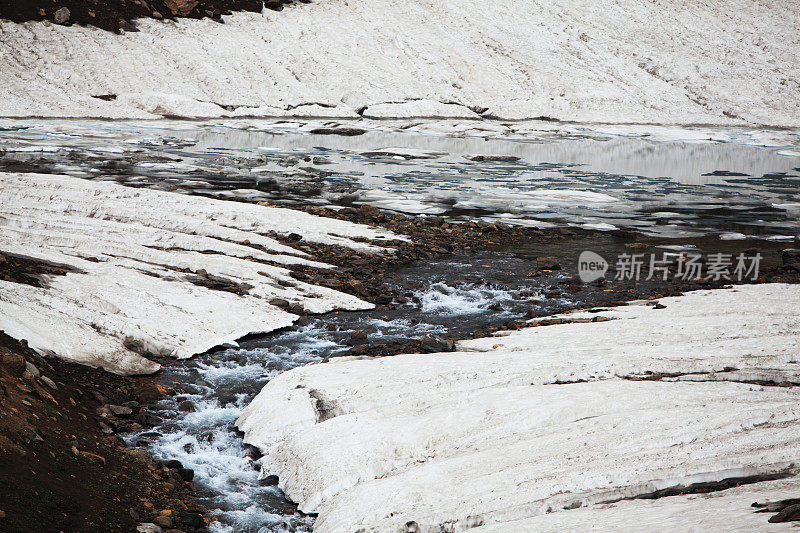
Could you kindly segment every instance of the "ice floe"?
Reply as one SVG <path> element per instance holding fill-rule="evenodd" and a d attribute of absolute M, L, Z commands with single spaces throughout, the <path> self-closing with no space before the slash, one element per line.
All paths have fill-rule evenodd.
<path fill-rule="evenodd" d="M 488 530 L 571 530 L 570 524 L 585 526 L 607 515 L 621 525 L 650 510 L 659 517 L 672 510 L 702 513 L 690 495 L 664 503 L 624 502 L 610 506 L 601 503 L 644 496 L 664 489 L 745 477 L 796 474 L 800 453 L 793 444 L 800 435 L 800 393 L 797 389 L 756 385 L 764 380 L 778 383 L 796 379 L 800 343 L 799 286 L 771 284 L 742 286 L 661 299 L 658 308 L 645 302 L 594 312 L 576 312 L 561 317 L 579 322 L 534 327 L 488 338 L 460 342 L 455 353 L 405 355 L 386 358 L 341 358 L 292 370 L 271 380 L 237 420 L 248 442 L 263 450 L 262 475 L 279 474 L 281 489 L 306 512 L 320 513 L 314 531 L 460 531 L 480 526 Z M 721 495 L 709 505 L 725 509 L 742 503 L 735 516 L 744 515 L 750 502 Z M 765 515 L 747 522 L 767 525 Z"/>
<path fill-rule="evenodd" d="M 268 303 L 277 297 L 313 314 L 339 309 L 369 309 L 372 305 L 353 296 L 293 279 L 286 267 L 297 265 L 331 268 L 267 235 L 300 234 L 305 241 L 348 247 L 360 253 L 391 253 L 391 249 L 371 242 L 379 238 L 384 242 L 397 238 L 390 233 L 362 225 L 318 217 L 293 210 L 197 197 L 56 175 L 0 174 L 0 249 L 3 253 L 28 257 L 66 267 L 66 275 L 47 276 L 41 287 L 0 280 L 0 329 L 17 338 L 26 339 L 34 349 L 121 373 L 139 373 L 157 371 L 158 365 L 144 357 L 148 354 L 185 358 L 222 344 L 232 344 L 245 334 L 270 331 L 290 325 L 297 317 Z M 215 283 L 229 286 L 234 292 L 214 288 Z"/>

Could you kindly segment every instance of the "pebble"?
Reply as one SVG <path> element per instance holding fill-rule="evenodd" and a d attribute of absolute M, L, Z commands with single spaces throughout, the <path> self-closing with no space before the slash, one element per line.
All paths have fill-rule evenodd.
<path fill-rule="evenodd" d="M 163 533 L 163 529 L 155 523 L 142 523 L 137 526 L 136 533 Z"/>
<path fill-rule="evenodd" d="M 53 380 L 46 376 L 42 375 L 41 380 L 49 387 L 54 390 L 57 390 L 57 386 Z"/>
<path fill-rule="evenodd" d="M 36 366 L 31 363 L 26 361 L 26 371 L 24 371 L 34 377 L 38 377 L 40 376 L 40 372 Z"/>
<path fill-rule="evenodd" d="M 65 24 L 69 20 L 71 15 L 70 10 L 66 7 L 62 7 L 55 12 L 54 16 L 54 20 L 56 24 Z"/>
<path fill-rule="evenodd" d="M 108 404 L 110 405 L 104 406 L 116 416 L 125 417 L 129 416 L 134 413 L 131 408 L 123 406 Z"/>
<path fill-rule="evenodd" d="M 196 409 L 194 403 L 189 400 L 184 400 L 178 405 L 178 409 L 181 411 L 186 412 L 192 412 L 196 411 Z"/>

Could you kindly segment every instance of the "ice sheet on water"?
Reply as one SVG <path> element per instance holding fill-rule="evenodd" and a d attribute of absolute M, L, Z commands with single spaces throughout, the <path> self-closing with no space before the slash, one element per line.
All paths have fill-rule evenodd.
<path fill-rule="evenodd" d="M 614 226 L 641 231 L 652 236 L 676 237 L 739 231 L 754 239 L 787 233 L 797 235 L 798 210 L 770 211 L 761 208 L 796 201 L 798 132 L 785 131 L 623 126 L 568 126 L 516 125 L 512 131 L 500 124 L 469 124 L 460 129 L 450 122 L 429 122 L 409 128 L 409 123 L 358 121 L 358 127 L 368 130 L 368 135 L 353 137 L 309 134 L 320 124 L 311 120 L 283 123 L 269 120 L 184 123 L 164 120 L 157 125 L 134 122 L 64 122 L 39 120 L 22 129 L 16 126 L 3 131 L 0 147 L 8 152 L 6 159 L 39 157 L 53 160 L 53 171 L 69 157 L 70 172 L 162 188 L 168 179 L 181 178 L 180 188 L 208 194 L 210 184 L 246 200 L 326 202 L 336 205 L 345 198 L 408 214 L 437 214 L 465 218 L 491 215 L 526 225 L 545 223 L 576 224 L 588 217 L 615 219 Z M 314 158 L 323 155 L 330 162 L 322 176 L 314 172 Z M 277 165 L 287 155 L 299 159 L 299 165 L 288 170 Z M 97 168 L 101 158 L 119 160 L 119 169 Z M 662 225 L 664 218 L 652 213 L 666 211 L 684 214 Z M 758 221 L 780 223 L 791 228 L 778 232 Z M 696 199 L 703 198 L 716 212 L 703 211 Z M 484 154 L 484 161 L 466 158 L 475 153 Z M 37 153 L 12 152 L 19 149 L 37 149 Z M 302 194 L 292 199 L 293 191 L 302 189 Z M 491 157 L 516 159 L 498 162 Z M 241 194 L 247 188 L 261 191 Z M 459 130 L 473 134 L 455 136 Z M 133 142 L 138 152 L 128 152 Z"/>

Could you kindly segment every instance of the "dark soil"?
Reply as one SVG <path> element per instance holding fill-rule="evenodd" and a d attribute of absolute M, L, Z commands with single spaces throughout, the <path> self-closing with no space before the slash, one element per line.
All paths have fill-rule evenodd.
<path fill-rule="evenodd" d="M 41 287 L 46 285 L 47 276 L 64 275 L 68 272 L 76 270 L 71 267 L 49 263 L 37 259 L 5 253 L 0 253 L 0 280 L 31 285 Z"/>
<path fill-rule="evenodd" d="M 125 378 L 58 359 L 40 356 L 0 331 L 0 532 L 131 532 L 140 523 L 153 521 L 160 512 L 180 531 L 203 531 L 205 527 L 202 510 L 198 510 L 191 496 L 192 484 L 184 481 L 175 469 L 167 469 L 142 449 L 127 449 L 114 432 L 135 425 L 145 410 L 139 404 L 157 399 L 163 393 L 148 379 Z M 127 401 L 132 412 L 123 418 L 109 414 L 106 405 L 120 406 Z"/>
<path fill-rule="evenodd" d="M 222 15 L 229 15 L 234 11 L 261 12 L 264 7 L 275 10 L 281 10 L 284 5 L 291 4 L 293 0 L 223 0 L 2 0 L 0 4 L 0 19 L 7 19 L 15 22 L 38 21 L 47 20 L 53 22 L 57 22 L 56 11 L 66 7 L 69 11 L 69 17 L 63 24 L 91 25 L 102 29 L 116 32 L 125 31 L 136 31 L 135 19 L 143 18 L 170 19 L 181 17 L 200 19 L 206 17 L 223 22 Z"/>

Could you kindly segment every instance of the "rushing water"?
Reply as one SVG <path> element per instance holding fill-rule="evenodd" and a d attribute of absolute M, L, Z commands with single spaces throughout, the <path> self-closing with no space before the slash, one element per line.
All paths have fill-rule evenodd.
<path fill-rule="evenodd" d="M 164 419 L 163 425 L 128 436 L 130 444 L 147 446 L 157 457 L 166 460 L 176 459 L 195 471 L 195 481 L 207 497 L 207 502 L 221 521 L 214 528 L 220 531 L 303 531 L 309 529 L 313 519 L 295 512 L 277 487 L 260 482 L 258 466 L 234 425 L 240 411 L 273 376 L 297 366 L 343 354 L 351 348 L 349 341 L 355 331 L 365 332 L 369 343 L 377 344 L 418 339 L 428 333 L 449 336 L 463 334 L 500 321 L 522 316 L 528 310 L 557 311 L 572 303 L 556 286 L 567 274 L 551 274 L 529 281 L 524 274 L 534 263 L 509 254 L 496 253 L 409 266 L 400 273 L 405 281 L 418 287 L 409 291 L 409 302 L 396 308 L 362 312 L 332 313 L 322 317 L 305 319 L 297 326 L 265 336 L 244 340 L 238 348 L 216 351 L 163 370 L 158 379 L 166 385 L 176 387 L 180 393 L 159 403 L 154 411 Z M 492 263 L 490 272 L 477 274 L 473 262 Z M 196 410 L 190 412 L 180 411 L 179 404 L 189 400 Z"/>
<path fill-rule="evenodd" d="M 621 228 L 675 241 L 702 236 L 712 244 L 747 238 L 774 246 L 800 237 L 800 137 L 794 132 L 652 128 L 651 134 L 631 128 L 564 128 L 522 133 L 523 125 L 475 125 L 445 128 L 432 124 L 357 123 L 369 131 L 353 137 L 310 133 L 319 121 L 143 122 L 0 120 L 0 171 L 50 172 L 224 198 L 287 204 L 312 203 L 336 208 L 361 202 L 400 212 L 444 215 L 455 221 L 475 217 L 531 226 L 568 225 L 606 230 Z M 243 341 L 238 348 L 215 351 L 165 369 L 157 378 L 180 393 L 155 406 L 163 425 L 128 436 L 130 444 L 147 446 L 159 459 L 177 459 L 194 470 L 197 487 L 221 521 L 213 527 L 221 531 L 308 531 L 314 519 L 296 512 L 277 487 L 259 480 L 258 462 L 233 425 L 241 410 L 271 378 L 294 367 L 348 352 L 354 332 L 363 332 L 370 344 L 401 342 L 427 335 L 458 336 L 531 313 L 557 312 L 572 304 L 594 301 L 592 292 L 566 295 L 557 283 L 569 273 L 526 278 L 536 254 L 552 255 L 540 249 L 533 253 L 471 255 L 406 267 L 398 273 L 409 286 L 404 303 L 392 309 L 332 314 L 304 320 L 290 329 Z M 178 409 L 188 400 L 193 410 Z"/>

